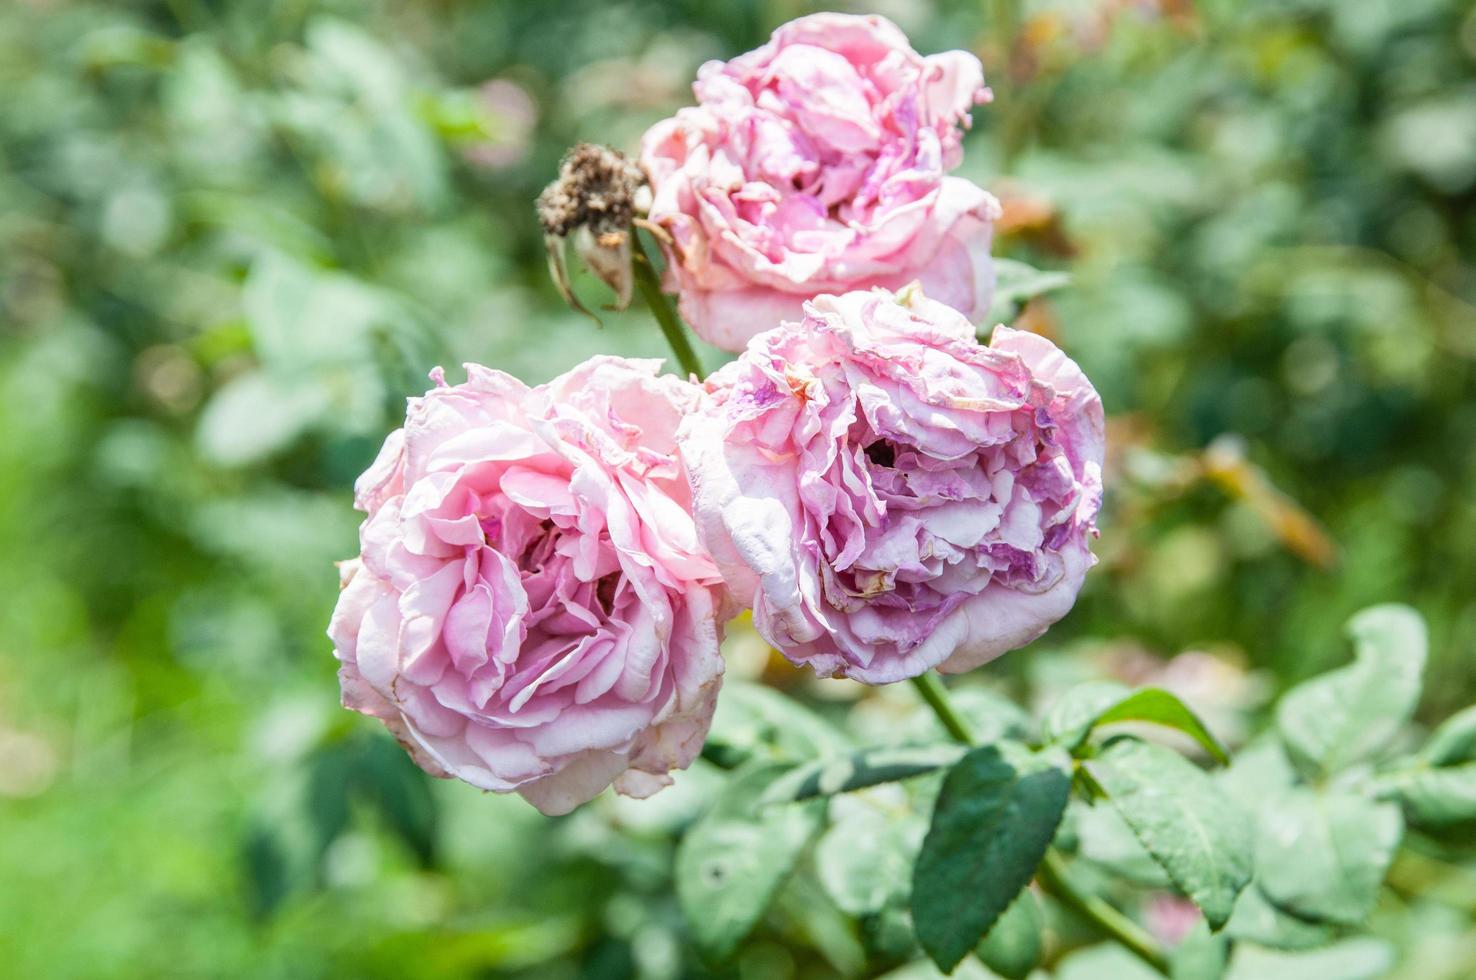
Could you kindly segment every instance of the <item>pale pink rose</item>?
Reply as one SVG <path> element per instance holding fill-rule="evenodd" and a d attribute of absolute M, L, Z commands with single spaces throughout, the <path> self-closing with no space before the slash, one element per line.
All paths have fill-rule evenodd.
<path fill-rule="evenodd" d="M 881 17 L 826 14 L 803 17 L 777 29 L 767 45 L 726 63 L 710 62 L 701 68 L 694 89 L 699 104 L 653 126 L 643 139 L 641 159 L 654 191 L 649 219 L 668 233 L 666 288 L 680 295 L 680 312 L 704 339 L 726 350 L 740 351 L 749 338 L 783 320 L 799 320 L 805 299 L 879 285 L 894 289 L 918 278 L 930 296 L 969 315 L 982 317 L 989 308 L 994 276 L 989 251 L 998 202 L 968 180 L 945 175 L 961 160 L 961 138 L 972 106 L 989 98 L 978 59 L 962 50 L 921 57 L 896 26 Z"/>
<path fill-rule="evenodd" d="M 841 675 L 877 685 L 919 675 L 933 666 L 947 673 L 968 670 L 1036 638 L 1070 609 L 1093 558 L 1089 548 L 1100 500 L 1104 433 L 1101 400 L 1080 369 L 1046 338 L 999 326 L 990 346 L 981 346 L 961 313 L 905 290 L 899 297 L 878 290 L 820 297 L 806 306 L 807 317 L 757 336 L 741 356 L 708 379 L 712 402 L 682 429 L 682 447 L 693 482 L 697 526 L 738 600 L 752 600 L 755 628 L 793 663 L 810 665 L 822 676 Z"/>
<path fill-rule="evenodd" d="M 704 400 L 700 388 L 657 372 L 660 362 L 598 357 L 545 385 L 532 388 L 501 372 L 467 364 L 468 381 L 449 387 L 437 371 L 437 388 L 410 402 L 408 417 L 357 484 L 357 505 L 369 514 L 361 529 L 361 556 L 345 566 L 345 585 L 331 624 L 345 706 L 380 718 L 426 770 L 497 792 L 517 791 L 545 813 L 564 813 L 611 785 L 626 795 L 645 796 L 669 782 L 668 771 L 689 765 L 704 741 L 721 678 L 718 570 L 699 545 L 690 511 L 688 480 L 674 448 L 678 423 Z"/>

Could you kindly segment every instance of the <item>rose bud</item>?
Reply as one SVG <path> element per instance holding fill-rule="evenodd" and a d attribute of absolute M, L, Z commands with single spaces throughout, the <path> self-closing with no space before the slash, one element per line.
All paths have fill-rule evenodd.
<path fill-rule="evenodd" d="M 945 175 L 962 161 L 961 141 L 973 105 L 989 100 L 979 59 L 961 50 L 921 57 L 896 26 L 881 17 L 823 13 L 804 17 L 778 28 L 767 45 L 727 62 L 708 62 L 693 87 L 699 104 L 653 126 L 642 139 L 641 162 L 653 187 L 649 221 L 666 232 L 666 290 L 680 294 L 680 312 L 702 337 L 725 350 L 738 351 L 756 333 L 783 320 L 799 320 L 804 301 L 817 295 L 878 286 L 897 288 L 918 279 L 931 297 L 977 318 L 989 310 L 994 277 L 989 251 L 999 205 L 991 195 L 965 179 Z"/>
<path fill-rule="evenodd" d="M 697 542 L 684 466 L 675 451 L 677 423 L 704 400 L 700 388 L 657 372 L 660 363 L 599 356 L 545 385 L 531 388 L 500 372 L 467 364 L 468 381 L 450 387 L 437 371 L 437 388 L 411 401 L 407 419 L 356 485 L 356 504 L 365 511 L 359 559 L 346 564 L 346 581 L 331 623 L 345 706 L 380 718 L 425 770 L 496 792 L 517 791 L 545 813 L 564 813 L 612 784 L 626 795 L 646 796 L 670 782 L 669 771 L 689 765 L 703 743 L 720 683 L 719 573 Z"/>
<path fill-rule="evenodd" d="M 1099 397 L 1080 369 L 1045 338 L 999 326 L 989 346 L 980 345 L 962 314 L 908 290 L 898 297 L 878 290 L 820 297 L 806 306 L 806 317 L 756 336 L 742 355 L 707 379 L 712 398 L 704 411 L 684 424 L 681 439 L 692 481 L 698 529 L 738 600 L 751 600 L 756 629 L 787 658 L 820 674 L 879 684 L 916 676 L 931 668 L 960 673 L 1032 641 L 1069 610 L 1094 558 L 1089 549 L 1100 501 L 1105 422 Z"/>

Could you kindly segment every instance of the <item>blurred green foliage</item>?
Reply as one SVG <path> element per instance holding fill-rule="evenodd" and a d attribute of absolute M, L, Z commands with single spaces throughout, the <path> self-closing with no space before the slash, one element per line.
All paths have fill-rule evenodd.
<path fill-rule="evenodd" d="M 697 64 L 756 46 L 777 23 L 815 8 L 792 0 L 435 0 L 12 0 L 0 7 L 0 857 L 0 959 L 14 977 L 680 976 L 702 972 L 672 892 L 675 839 L 718 785 L 705 763 L 651 802 L 607 801 L 552 822 L 519 802 L 424 779 L 370 723 L 340 711 L 324 626 L 336 592 L 331 562 L 356 550 L 349 487 L 434 364 L 476 360 L 538 382 L 598 351 L 662 357 L 661 335 L 639 312 L 605 315 L 602 329 L 563 308 L 548 281 L 530 202 L 576 138 L 633 148 L 645 127 L 683 103 Z M 983 56 L 998 100 L 977 112 L 963 172 L 1006 198 L 999 252 L 1072 277 L 1021 315 L 1081 359 L 1114 415 L 1109 524 L 1081 606 L 1043 642 L 982 672 L 1028 702 L 1072 679 L 1135 671 L 1188 648 L 1215 654 L 1207 700 L 1232 702 L 1223 725 L 1257 727 L 1252 679 L 1279 690 L 1341 661 L 1340 622 L 1361 605 L 1396 599 L 1418 607 L 1432 627 L 1423 718 L 1433 721 L 1476 697 L 1476 162 L 1476 17 L 1461 0 L 880 1 L 923 52 L 967 45 Z M 1371 938 L 1316 955 L 1411 978 L 1476 975 L 1476 872 L 1433 856 L 1397 863 Z M 827 977 L 906 955 L 886 914 L 847 918 L 809 866 L 783 885 L 775 910 L 726 975 Z M 778 674 L 820 713 L 868 745 L 924 724 L 903 692 L 868 693 Z M 1063 960 L 1059 976 L 1105 976 L 1101 950 Z M 604 299 L 588 278 L 576 284 L 591 305 Z"/>

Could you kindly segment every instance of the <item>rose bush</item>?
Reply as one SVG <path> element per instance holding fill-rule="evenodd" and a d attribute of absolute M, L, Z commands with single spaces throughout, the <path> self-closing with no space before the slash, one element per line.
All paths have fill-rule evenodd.
<path fill-rule="evenodd" d="M 599 356 L 545 385 L 531 388 L 500 372 L 469 364 L 467 382 L 451 386 L 437 373 L 437 388 L 411 402 L 405 427 L 393 434 L 356 487 L 357 505 L 369 514 L 361 529 L 361 556 L 343 567 L 345 583 L 331 624 L 345 705 L 381 719 L 426 770 L 498 792 L 517 791 L 546 813 L 565 812 L 612 784 L 626 795 L 645 796 L 669 782 L 668 771 L 690 764 L 705 737 L 721 678 L 718 571 L 697 543 L 686 476 L 675 452 L 677 423 L 704 398 L 696 385 L 656 374 L 660 363 Z"/>
<path fill-rule="evenodd" d="M 948 673 L 967 670 L 1034 639 L 1070 609 L 1093 558 L 1089 548 L 1100 500 L 1104 433 L 1101 400 L 1076 364 L 1044 337 L 1000 327 L 986 348 L 962 314 L 908 290 L 899 297 L 876 290 L 821 297 L 807 305 L 805 318 L 757 336 L 742 356 L 709 378 L 709 407 L 684 425 L 681 438 L 692 477 L 698 528 L 738 598 L 752 601 L 757 630 L 793 662 L 810 665 L 822 676 L 845 675 L 874 685 L 916 676 L 934 666 Z"/>
<path fill-rule="evenodd" d="M 919 278 L 930 296 L 970 315 L 987 312 L 994 279 L 989 251 L 998 205 L 992 196 L 967 180 L 945 175 L 960 162 L 962 133 L 972 106 L 988 99 L 978 58 L 960 51 L 921 57 L 895 25 L 877 16 L 817 14 L 781 26 L 765 46 L 730 61 L 704 64 L 693 87 L 699 104 L 655 125 L 643 139 L 641 159 L 654 191 L 649 220 L 666 232 L 667 289 L 680 294 L 680 312 L 704 339 L 727 350 L 740 351 L 749 338 L 783 320 L 799 320 L 805 299 L 879 285 L 895 288 Z"/>

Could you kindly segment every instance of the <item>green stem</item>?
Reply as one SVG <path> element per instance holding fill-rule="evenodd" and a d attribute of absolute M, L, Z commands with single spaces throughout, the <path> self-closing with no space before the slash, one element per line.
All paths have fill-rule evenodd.
<path fill-rule="evenodd" d="M 689 342 L 686 327 L 681 321 L 661 287 L 657 274 L 642 245 L 636 231 L 633 227 L 630 231 L 632 243 L 632 263 L 637 287 L 656 320 L 683 371 L 700 379 L 705 375 L 702 366 Z"/>
<path fill-rule="evenodd" d="M 1170 965 L 1167 957 L 1158 942 L 1140 926 L 1102 899 L 1081 891 L 1067 876 L 1064 858 L 1053 848 L 1048 850 L 1037 872 L 1037 879 L 1045 891 L 1092 923 L 1136 955 L 1151 967 L 1167 977 L 1170 973 Z"/>
<path fill-rule="evenodd" d="M 946 688 L 938 676 L 929 672 L 912 678 L 912 682 L 922 697 L 933 711 L 951 738 L 964 745 L 972 745 L 974 741 L 972 732 L 949 698 Z"/>
<path fill-rule="evenodd" d="M 1154 969 L 1167 976 L 1170 970 L 1168 959 L 1157 941 L 1141 927 L 1101 898 L 1082 892 L 1067 876 L 1064 858 L 1053 848 L 1049 848 L 1037 870 L 1037 880 L 1044 890 L 1132 952 Z M 914 685 L 951 737 L 963 745 L 974 745 L 973 736 L 966 722 L 953 704 L 941 679 L 936 674 L 926 673 L 912 679 Z"/>

